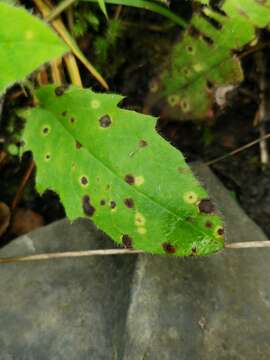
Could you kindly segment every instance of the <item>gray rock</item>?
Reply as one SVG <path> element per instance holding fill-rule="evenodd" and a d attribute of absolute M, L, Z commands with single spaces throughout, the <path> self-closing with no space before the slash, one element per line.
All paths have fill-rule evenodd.
<path fill-rule="evenodd" d="M 0 280 L 1 293 L 0 302 L 0 359 L 7 360 L 71 360 L 75 359 L 164 360 L 268 360 L 270 356 L 270 250 L 258 249 L 230 250 L 204 258 L 173 258 L 168 256 L 134 255 L 53 260 L 44 262 L 22 263 L 2 265 Z M 70 225 L 66 219 L 19 238 L 0 251 L 0 256 L 10 256 L 59 251 L 110 248 L 115 245 L 88 221 L 81 219 Z M 215 199 L 226 220 L 226 230 L 229 242 L 239 241 L 266 240 L 265 235 L 247 216 L 211 172 L 200 164 L 197 168 L 198 175 Z"/>

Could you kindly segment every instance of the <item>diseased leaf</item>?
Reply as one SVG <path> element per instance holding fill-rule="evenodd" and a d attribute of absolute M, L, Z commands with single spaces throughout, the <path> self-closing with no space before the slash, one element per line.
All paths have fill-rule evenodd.
<path fill-rule="evenodd" d="M 63 54 L 68 49 L 57 35 L 44 23 L 37 18 L 31 15 L 23 8 L 15 7 L 0 2 L 0 90 L 0 94 L 4 92 L 7 87 L 18 81 L 22 80 L 39 66 L 44 63 Z"/>
<path fill-rule="evenodd" d="M 58 193 L 65 208 L 68 217 L 72 220 L 78 217 L 87 217 L 91 219 L 118 243 L 127 247 L 131 247 L 155 254 L 169 253 L 180 256 L 193 255 L 205 255 L 222 249 L 224 245 L 224 230 L 222 222 L 206 192 L 195 178 L 179 152 L 155 132 L 156 118 L 123 109 L 117 106 L 122 97 L 118 95 L 98 94 L 89 90 L 72 87 L 66 90 L 62 87 L 45 86 L 39 89 L 36 94 L 39 101 L 39 107 L 25 110 L 23 114 L 27 121 L 24 132 L 24 151 L 32 150 L 37 167 L 37 175 L 36 182 L 37 190 L 41 193 L 50 188 Z"/>
<path fill-rule="evenodd" d="M 157 80 L 153 80 L 150 85 L 150 95 L 147 100 L 148 106 L 158 108 L 167 117 L 178 120 L 211 117 L 213 113 L 212 108 L 215 96 L 215 90 L 220 86 L 234 85 L 242 81 L 243 75 L 240 61 L 233 51 L 241 48 L 254 40 L 256 27 L 263 28 L 270 22 L 270 0 L 261 1 L 251 0 L 225 0 L 221 7 L 213 9 L 207 5 L 208 1 L 199 0 L 204 5 L 199 13 L 195 13 L 188 28 L 179 42 L 174 46 L 168 62 Z"/>

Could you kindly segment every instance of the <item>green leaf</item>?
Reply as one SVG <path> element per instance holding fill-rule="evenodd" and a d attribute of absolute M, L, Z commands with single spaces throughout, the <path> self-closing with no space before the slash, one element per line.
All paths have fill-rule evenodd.
<path fill-rule="evenodd" d="M 162 16 L 166 17 L 178 25 L 185 28 L 187 24 L 184 19 L 183 19 L 175 14 L 167 8 L 166 7 L 161 5 L 157 2 L 153 2 L 148 0 L 104 0 L 106 4 L 120 5 L 127 6 L 144 9 L 147 10 L 158 13 Z M 92 2 L 96 2 L 99 0 L 82 0 L 85 1 Z"/>
<path fill-rule="evenodd" d="M 239 59 L 234 54 L 234 50 L 240 50 L 246 45 L 254 40 L 256 27 L 263 28 L 270 22 L 270 0 L 263 1 L 249 0 L 225 0 L 219 11 L 205 5 L 200 11 L 193 16 L 190 27 L 185 32 L 182 38 L 174 47 L 168 61 L 157 80 L 153 80 L 150 85 L 150 95 L 147 101 L 149 108 L 162 103 L 162 113 L 167 117 L 178 120 L 211 117 L 213 103 L 215 99 L 215 91 L 219 86 L 235 85 L 242 81 L 243 73 Z M 207 1 L 199 0 L 206 5 Z"/>
<path fill-rule="evenodd" d="M 108 19 L 108 16 L 106 8 L 105 1 L 103 0 L 97 0 L 100 8 L 107 19 Z"/>
<path fill-rule="evenodd" d="M 118 95 L 95 93 L 89 90 L 72 87 L 68 89 L 46 86 L 38 90 L 36 95 L 39 101 L 39 107 L 25 110 L 22 116 L 27 119 L 24 134 L 24 151 L 32 150 L 37 167 L 37 175 L 36 182 L 37 190 L 41 193 L 49 188 L 58 193 L 68 216 L 72 220 L 78 217 L 87 217 L 93 220 L 97 226 L 111 236 L 117 243 L 155 254 L 169 253 L 180 256 L 195 255 L 205 255 L 222 249 L 224 245 L 224 231 L 222 222 L 206 192 L 193 175 L 180 152 L 175 149 L 155 132 L 156 118 L 117 107 L 122 97 Z"/>
<path fill-rule="evenodd" d="M 67 47 L 48 26 L 22 8 L 14 7 L 8 5 L 4 3 L 0 3 L 0 89 L 0 94 L 4 92 L 6 88 L 15 82 L 22 80 L 39 66 L 49 60 L 60 56 L 67 51 Z"/>

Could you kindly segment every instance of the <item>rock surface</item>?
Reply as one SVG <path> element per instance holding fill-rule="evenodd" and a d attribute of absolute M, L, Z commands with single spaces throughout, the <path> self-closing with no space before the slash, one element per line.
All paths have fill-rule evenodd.
<path fill-rule="evenodd" d="M 270 358 L 270 250 L 260 249 L 228 250 L 222 253 L 203 258 L 174 258 L 166 256 L 133 255 L 68 259 L 1 265 L 0 288 L 0 360 L 7 360 L 89 360 L 148 360 L 265 360 Z M 19 238 L 0 251 L 0 256 L 24 255 L 45 252 L 107 248 L 113 248 L 113 243 L 87 220 L 79 220 L 70 225 L 66 219 Z M 196 170 L 200 178 L 216 201 L 225 218 L 228 242 L 259 240 L 266 240 L 265 235 L 244 213 L 230 194 L 207 168 L 199 165 Z"/>

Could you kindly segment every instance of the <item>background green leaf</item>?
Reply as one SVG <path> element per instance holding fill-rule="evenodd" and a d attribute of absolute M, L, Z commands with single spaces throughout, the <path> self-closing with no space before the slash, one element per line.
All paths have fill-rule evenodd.
<path fill-rule="evenodd" d="M 183 36 L 173 49 L 168 61 L 157 80 L 153 80 L 150 86 L 150 95 L 147 101 L 149 107 L 161 104 L 163 114 L 172 119 L 189 119 L 211 117 L 214 99 L 215 89 L 221 86 L 238 84 L 243 78 L 242 68 L 239 60 L 232 50 L 239 50 L 254 39 L 256 27 L 263 28 L 270 22 L 270 0 L 261 2 L 254 0 L 225 0 L 219 11 L 205 5 L 199 13 L 195 13 L 192 18 L 190 27 L 186 30 Z M 203 5 L 207 2 L 200 0 Z"/>
<path fill-rule="evenodd" d="M 8 5 L 4 3 L 0 3 L 0 90 L 0 94 L 4 92 L 6 88 L 15 82 L 24 79 L 30 73 L 43 63 L 60 56 L 67 51 L 67 48 L 57 35 L 45 24 L 22 8 L 14 7 Z"/>
<path fill-rule="evenodd" d="M 203 255 L 221 250 L 224 245 L 224 231 L 221 219 L 217 215 L 213 205 L 206 192 L 192 174 L 181 153 L 174 148 L 155 132 L 156 118 L 123 109 L 116 106 L 123 97 L 110 94 L 98 94 L 88 90 L 72 87 L 68 89 L 46 86 L 38 90 L 36 95 L 40 103 L 40 107 L 26 110 L 22 115 L 27 119 L 24 134 L 24 151 L 32 150 L 37 167 L 37 176 L 36 180 L 37 190 L 42 193 L 49 188 L 58 193 L 70 219 L 86 216 L 94 221 L 96 225 L 112 237 L 117 243 L 156 254 L 168 253 L 181 256 L 190 255 Z"/>
<path fill-rule="evenodd" d="M 151 2 L 153 1 L 145 0 L 105 0 L 105 4 L 120 5 L 127 6 L 144 9 L 150 11 L 155 12 L 165 17 L 166 17 L 178 25 L 185 28 L 187 24 L 184 19 L 175 14 L 166 7 L 157 3 L 160 1 Z M 85 1 L 92 2 L 96 2 L 99 0 L 82 0 Z"/>
<path fill-rule="evenodd" d="M 98 5 L 99 3 L 100 8 L 104 14 L 107 19 L 108 19 L 108 13 L 107 15 L 106 5 L 104 0 L 98 0 Z"/>

